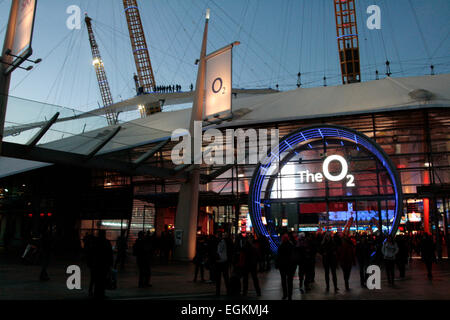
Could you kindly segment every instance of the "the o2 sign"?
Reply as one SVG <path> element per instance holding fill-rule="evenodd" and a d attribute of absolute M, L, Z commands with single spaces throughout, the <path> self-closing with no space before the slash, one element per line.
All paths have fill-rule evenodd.
<path fill-rule="evenodd" d="M 353 174 L 348 174 L 348 164 L 345 158 L 339 155 L 333 155 L 326 158 L 323 163 L 322 170 L 323 173 L 318 173 L 312 174 L 309 170 L 299 171 L 300 183 L 308 183 L 323 182 L 324 177 L 328 180 L 334 182 L 338 182 L 347 179 L 346 187 L 355 187 L 354 178 Z M 341 172 L 336 175 L 331 174 L 329 169 L 331 161 L 338 161 L 341 165 Z"/>
<path fill-rule="evenodd" d="M 395 235 L 400 223 L 403 206 L 403 196 L 400 178 L 395 166 L 381 147 L 364 134 L 345 127 L 334 125 L 316 125 L 297 130 L 281 139 L 278 145 L 272 149 L 266 157 L 260 161 L 253 174 L 248 199 L 249 210 L 253 225 L 259 234 L 266 237 L 273 252 L 277 252 L 280 239 L 273 225 L 273 220 L 270 216 L 270 197 L 273 185 L 273 169 L 278 167 L 279 163 L 286 163 L 285 159 L 279 159 L 279 155 L 288 154 L 286 158 L 295 153 L 298 148 L 309 143 L 326 139 L 346 141 L 364 149 L 373 156 L 385 170 L 391 182 L 393 193 L 392 198 L 395 202 L 394 218 L 389 230 L 390 235 Z M 321 173 L 312 173 L 307 170 L 300 172 L 300 182 L 321 182 L 325 179 L 335 182 L 346 180 L 346 187 L 355 187 L 354 176 L 349 173 L 349 167 L 345 158 L 339 155 L 331 155 L 324 159 Z M 331 168 L 336 161 L 340 163 L 341 169 L 334 172 Z"/>

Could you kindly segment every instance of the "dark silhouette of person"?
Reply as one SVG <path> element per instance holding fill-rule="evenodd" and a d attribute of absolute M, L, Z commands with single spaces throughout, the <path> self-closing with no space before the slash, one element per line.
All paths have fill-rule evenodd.
<path fill-rule="evenodd" d="M 191 83 L 190 87 L 190 91 L 193 91 L 193 84 Z"/>
<path fill-rule="evenodd" d="M 113 254 L 112 247 L 110 241 L 106 237 L 106 230 L 99 230 L 98 235 L 95 239 L 93 245 L 93 261 L 94 289 L 94 297 L 98 299 L 104 299 L 107 282 L 107 278 L 111 268 L 113 264 Z"/>
<path fill-rule="evenodd" d="M 50 280 L 49 275 L 48 277 L 47 269 L 50 262 L 50 259 L 53 245 L 53 241 L 52 230 L 50 225 L 49 225 L 44 228 L 44 229 L 41 235 L 39 248 L 40 254 L 41 265 L 40 278 L 41 281 L 46 281 Z"/>
<path fill-rule="evenodd" d="M 305 293 L 305 288 L 304 287 L 305 283 L 305 279 L 307 266 L 306 256 L 308 248 L 307 247 L 306 235 L 302 232 L 303 233 L 299 233 L 295 249 L 293 249 L 297 251 L 296 257 L 297 257 L 298 270 L 299 284 L 299 288 L 301 293 Z"/>
<path fill-rule="evenodd" d="M 207 257 L 208 250 L 208 246 L 204 238 L 205 237 L 200 237 L 197 241 L 196 248 L 196 253 L 193 260 L 195 267 L 194 282 L 196 282 L 198 277 L 199 270 L 200 272 L 201 281 L 203 282 L 205 281 L 204 276 L 204 267 Z"/>
<path fill-rule="evenodd" d="M 207 242 L 207 246 L 208 250 L 207 254 L 206 267 L 209 271 L 209 283 L 215 283 L 216 279 L 216 264 L 217 250 L 217 246 L 218 242 L 216 237 L 214 235 L 210 235 Z"/>
<path fill-rule="evenodd" d="M 359 267 L 360 279 L 361 288 L 362 287 L 366 287 L 366 284 L 368 276 L 366 272 L 367 272 L 367 267 L 370 265 L 371 247 L 366 234 L 365 236 L 365 234 L 363 235 L 357 239 L 357 242 L 355 252 Z"/>
<path fill-rule="evenodd" d="M 315 275 L 315 265 L 317 249 L 317 245 L 315 237 L 312 233 L 306 233 L 306 249 L 304 259 L 305 257 L 305 290 L 307 291 L 311 290 L 311 286 L 314 281 Z"/>
<path fill-rule="evenodd" d="M 281 244 L 278 249 L 278 253 L 276 259 L 276 266 L 279 270 L 280 273 L 283 292 L 282 300 L 289 299 L 287 300 L 292 300 L 293 286 L 293 279 L 297 265 L 294 257 L 294 245 L 289 238 L 289 234 L 283 234 Z"/>
<path fill-rule="evenodd" d="M 435 252 L 435 245 L 432 238 L 431 238 L 429 234 L 425 232 L 421 241 L 420 245 L 421 257 L 426 266 L 428 279 L 431 280 L 432 278 L 432 264 L 435 260 L 436 259 Z"/>
<path fill-rule="evenodd" d="M 151 272 L 150 270 L 151 250 L 150 246 L 149 241 L 145 236 L 144 231 L 139 231 L 137 240 L 133 246 L 133 255 L 136 256 L 136 260 L 139 272 L 139 276 L 138 285 L 139 288 L 145 288 L 151 286 L 150 281 Z"/>
<path fill-rule="evenodd" d="M 341 245 L 338 252 L 340 265 L 342 269 L 344 278 L 345 288 L 348 292 L 350 290 L 349 283 L 350 276 L 352 268 L 352 266 L 356 264 L 355 257 L 355 249 L 352 240 L 348 235 L 344 235 L 342 239 Z"/>
<path fill-rule="evenodd" d="M 382 253 L 384 258 L 388 280 L 389 285 L 394 285 L 395 269 L 395 262 L 396 256 L 399 250 L 397 243 L 393 241 L 393 237 L 389 235 L 385 241 L 382 247 Z"/>
<path fill-rule="evenodd" d="M 215 274 L 216 280 L 216 295 L 220 297 L 221 289 L 221 279 L 223 274 L 223 276 L 227 294 L 229 294 L 229 275 L 228 271 L 229 267 L 228 255 L 229 251 L 227 244 L 227 240 L 223 236 L 220 231 L 218 234 L 218 241 L 216 255 L 216 270 Z"/>
<path fill-rule="evenodd" d="M 330 271 L 331 271 L 334 288 L 335 292 L 338 292 L 339 290 L 337 283 L 337 277 L 336 273 L 337 265 L 337 254 L 339 242 L 338 241 L 339 236 L 337 234 L 332 238 L 331 233 L 327 232 L 324 237 L 321 244 L 321 251 L 323 264 L 324 268 L 326 285 L 326 291 L 329 292 L 330 286 L 329 279 L 329 275 Z"/>
<path fill-rule="evenodd" d="M 93 296 L 94 282 L 94 275 L 93 266 L 94 252 L 93 250 L 95 241 L 95 237 L 89 232 L 87 232 L 83 240 L 84 244 L 84 252 L 87 266 L 90 272 L 89 291 L 88 290 L 90 298 L 91 297 Z"/>
<path fill-rule="evenodd" d="M 409 250 L 407 242 L 404 236 L 400 235 L 395 238 L 395 240 L 399 249 L 398 253 L 396 257 L 396 263 L 399 270 L 400 278 L 405 278 L 406 264 L 408 263 L 409 255 Z"/>
<path fill-rule="evenodd" d="M 243 266 L 242 270 L 243 274 L 243 296 L 246 296 L 248 292 L 248 277 L 250 273 L 252 278 L 253 283 L 257 296 L 261 296 L 261 291 L 258 280 L 257 273 L 258 255 L 257 250 L 253 244 L 253 239 L 249 234 L 244 242 L 242 249 L 243 261 Z"/>
<path fill-rule="evenodd" d="M 121 230 L 121 235 L 117 238 L 116 243 L 117 256 L 115 261 L 114 268 L 117 269 L 119 265 L 122 271 L 125 267 L 125 263 L 128 246 L 127 242 L 127 238 L 125 234 L 127 230 Z"/>

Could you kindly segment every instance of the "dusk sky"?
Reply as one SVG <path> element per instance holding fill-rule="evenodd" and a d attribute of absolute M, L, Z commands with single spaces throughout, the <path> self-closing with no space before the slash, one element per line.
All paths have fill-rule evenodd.
<path fill-rule="evenodd" d="M 180 84 L 185 91 L 195 81 L 197 68 L 193 63 L 199 56 L 205 9 L 211 8 L 208 50 L 210 52 L 234 41 L 240 41 L 241 45 L 234 49 L 233 74 L 233 87 L 246 88 L 274 88 L 277 83 L 283 91 L 296 88 L 297 72 L 303 73 L 302 82 L 305 87 L 321 86 L 325 75 L 329 86 L 340 83 L 333 1 L 327 0 L 138 0 L 156 80 L 159 85 Z M 38 0 L 34 39 L 33 40 L 34 58 L 42 58 L 43 62 L 31 72 L 15 71 L 11 83 L 11 95 L 86 111 L 97 107 L 101 100 L 96 81 L 83 13 L 87 12 L 93 20 L 93 26 L 104 62 L 114 100 L 118 101 L 132 97 L 135 93 L 133 78 L 135 69 L 122 2 L 117 0 Z M 357 7 L 363 81 L 374 80 L 376 68 L 384 77 L 386 59 L 391 60 L 391 68 L 394 77 L 430 74 L 430 64 L 435 65 L 435 73 L 449 73 L 450 66 L 450 1 L 446 0 L 357 0 Z M 370 30 L 366 27 L 367 7 L 373 4 L 380 5 L 382 30 Z M 81 30 L 69 30 L 66 26 L 67 15 L 66 8 L 71 5 L 79 5 L 82 13 Z M 4 38 L 11 0 L 0 0 L 0 38 Z"/>

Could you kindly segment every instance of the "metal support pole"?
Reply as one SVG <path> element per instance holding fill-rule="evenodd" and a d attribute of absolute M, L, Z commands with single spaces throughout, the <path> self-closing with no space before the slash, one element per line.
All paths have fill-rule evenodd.
<path fill-rule="evenodd" d="M 182 184 L 180 189 L 176 215 L 175 220 L 175 225 L 176 229 L 180 230 L 182 234 L 182 241 L 176 252 L 177 257 L 182 260 L 192 260 L 195 254 L 198 210 L 200 173 L 199 165 L 195 165 L 189 174 L 188 181 Z M 194 146 L 194 133 L 195 121 L 201 121 L 203 117 L 203 108 L 205 92 L 206 64 L 206 53 L 209 17 L 209 10 L 208 10 L 205 22 L 200 58 L 197 77 L 196 88 L 190 123 L 191 145 Z M 192 150 L 193 154 L 191 159 L 195 159 L 194 155 L 195 147 Z"/>

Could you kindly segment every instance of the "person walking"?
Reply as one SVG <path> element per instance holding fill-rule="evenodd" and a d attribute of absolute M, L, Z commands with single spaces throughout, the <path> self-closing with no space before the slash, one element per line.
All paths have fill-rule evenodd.
<path fill-rule="evenodd" d="M 218 240 L 219 240 L 216 253 L 217 253 L 216 268 L 215 276 L 216 278 L 216 295 L 220 297 L 221 289 L 221 279 L 223 274 L 223 276 L 227 294 L 229 294 L 229 274 L 228 253 L 227 242 L 220 231 L 218 234 Z"/>
<path fill-rule="evenodd" d="M 421 241 L 420 246 L 421 256 L 426 266 L 428 279 L 431 280 L 432 278 L 432 264 L 435 260 L 436 259 L 435 252 L 435 246 L 433 240 L 428 233 L 425 232 Z"/>
<path fill-rule="evenodd" d="M 261 296 L 261 291 L 257 275 L 258 253 L 253 243 L 253 239 L 249 234 L 244 242 L 242 250 L 243 260 L 242 265 L 243 263 L 242 273 L 243 271 L 243 296 L 246 296 L 248 291 L 248 278 L 249 274 L 251 274 L 255 290 L 258 297 Z"/>
<path fill-rule="evenodd" d="M 350 291 L 349 282 L 352 266 L 355 265 L 355 250 L 354 245 L 351 239 L 348 235 L 344 235 L 342 240 L 342 244 L 340 247 L 338 252 L 340 265 L 342 269 L 344 278 L 345 288 L 346 291 Z"/>
<path fill-rule="evenodd" d="M 389 235 L 383 244 L 381 252 L 382 252 L 385 263 L 386 270 L 388 279 L 388 283 L 391 285 L 394 285 L 395 269 L 395 262 L 396 256 L 399 250 L 397 243 L 393 241 L 393 237 Z"/>
<path fill-rule="evenodd" d="M 276 260 L 276 266 L 279 270 L 281 278 L 283 294 L 282 300 L 289 299 L 287 300 L 292 300 L 293 286 L 293 279 L 297 265 L 296 261 L 293 258 L 294 244 L 290 240 L 288 234 L 283 234 L 281 244 L 278 250 L 278 254 Z"/>
<path fill-rule="evenodd" d="M 334 288 L 335 292 L 338 292 L 339 290 L 337 283 L 337 277 L 336 273 L 337 265 L 338 237 L 337 233 L 333 239 L 328 231 L 324 237 L 322 241 L 321 246 L 322 260 L 324 268 L 326 285 L 326 291 L 329 292 L 330 286 L 329 279 L 329 275 L 330 271 L 331 271 Z"/>

